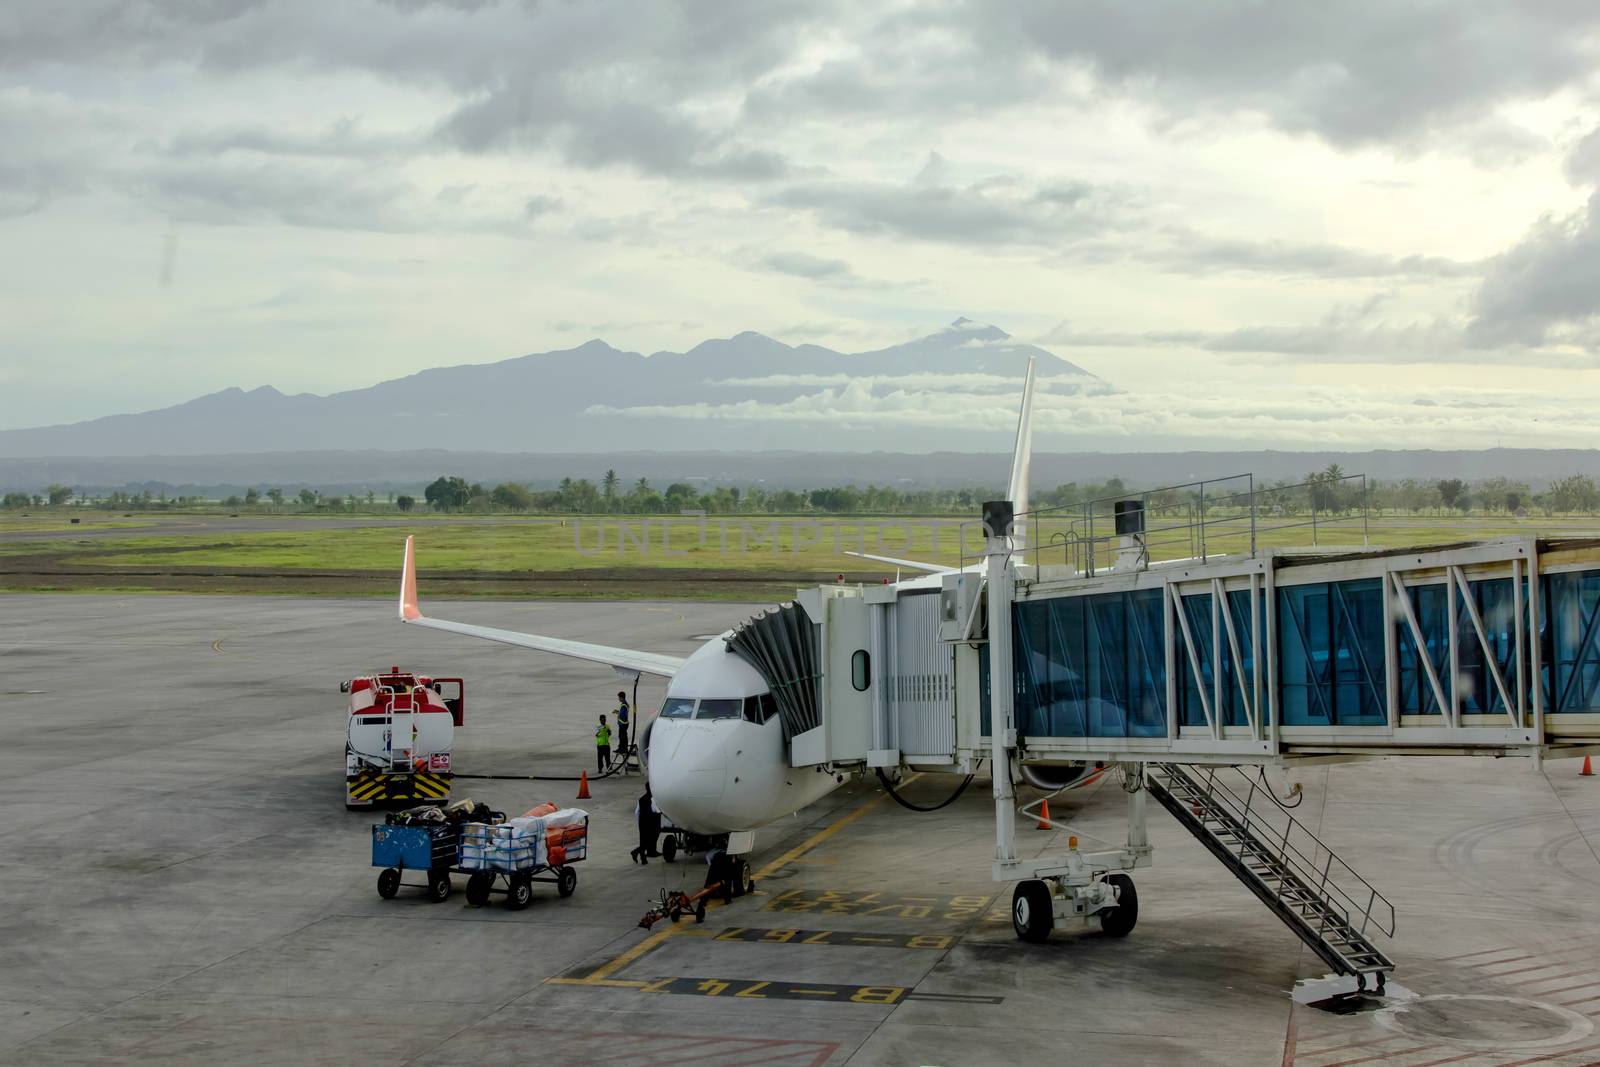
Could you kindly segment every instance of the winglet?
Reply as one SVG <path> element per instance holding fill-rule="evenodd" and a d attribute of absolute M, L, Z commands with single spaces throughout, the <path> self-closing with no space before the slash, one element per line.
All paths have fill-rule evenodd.
<path fill-rule="evenodd" d="M 408 535 L 406 539 L 401 587 L 399 602 L 399 618 L 403 621 L 414 621 L 422 617 L 417 602 L 416 580 L 414 554 L 413 537 Z"/>
<path fill-rule="evenodd" d="M 1029 510 L 1029 496 L 1032 437 L 1032 412 L 1035 389 L 1036 361 L 1030 356 L 1027 370 L 1020 410 L 1008 496 L 1013 505 L 1014 513 L 1020 517 L 1025 516 Z M 1015 541 L 1020 546 L 1023 541 L 1024 521 L 1018 521 Z"/>

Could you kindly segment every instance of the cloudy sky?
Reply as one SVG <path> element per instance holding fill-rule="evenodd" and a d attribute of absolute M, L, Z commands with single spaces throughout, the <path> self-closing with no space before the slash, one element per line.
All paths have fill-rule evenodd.
<path fill-rule="evenodd" d="M 1116 395 L 1051 399 L 1040 425 L 1048 444 L 1123 452 L 1160 438 L 1213 447 L 1600 445 L 1600 5 L 1588 0 L 1350 0 L 1320 3 L 1073 0 L 921 3 L 289 2 L 243 0 L 83 0 L 0 6 L 0 397 L 0 429 L 168 404 L 232 384 L 324 393 L 443 364 L 490 361 L 602 338 L 627 350 L 676 350 L 747 329 L 851 352 L 897 343 L 967 314 L 1056 352 L 1114 384 Z"/>

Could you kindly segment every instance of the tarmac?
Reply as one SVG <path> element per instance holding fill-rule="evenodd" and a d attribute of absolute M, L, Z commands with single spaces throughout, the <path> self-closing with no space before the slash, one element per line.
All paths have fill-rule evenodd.
<path fill-rule="evenodd" d="M 1062 1063 L 1282 1065 L 1573 1065 L 1600 1062 L 1600 777 L 1579 777 L 1578 763 L 1432 758 L 1306 767 L 1298 816 L 1393 901 L 1399 917 L 1389 997 L 1335 998 L 1318 960 L 1158 806 L 1149 808 L 1155 866 L 1137 872 L 1140 922 L 1128 939 L 1106 938 L 1096 924 L 1024 945 L 1009 928 L 1010 887 L 990 881 L 993 809 L 985 778 L 936 814 L 906 812 L 866 779 L 757 834 L 757 892 L 683 924 L 636 928 L 653 895 L 704 881 L 699 856 L 641 867 L 629 862 L 638 776 L 592 782 L 592 847 L 570 900 L 541 885 L 527 911 L 425 900 L 418 889 L 380 900 L 369 855 L 372 815 L 343 809 L 344 678 L 393 665 L 467 678 L 466 722 L 453 749 L 457 774 L 572 776 L 593 765 L 592 724 L 621 687 L 609 669 L 399 625 L 390 603 L 256 597 L 0 596 L 0 735 L 6 742 L 0 851 L 0 1063 L 277 1063 L 710 1065 L 714 1067 Z M 427 605 L 441 616 L 681 655 L 756 609 L 754 604 L 499 602 Z M 1126 805 L 1111 775 L 1051 802 L 1053 815 L 1087 838 L 1121 839 Z M 572 781 L 457 780 L 455 792 L 517 813 L 543 800 L 573 801 Z M 926 775 L 905 787 L 922 804 L 941 800 L 958 780 Z M 1023 828 L 1022 845 L 1035 854 L 1062 848 L 1062 832 Z M 664 683 L 645 678 L 638 697 L 646 714 L 660 703 Z"/>

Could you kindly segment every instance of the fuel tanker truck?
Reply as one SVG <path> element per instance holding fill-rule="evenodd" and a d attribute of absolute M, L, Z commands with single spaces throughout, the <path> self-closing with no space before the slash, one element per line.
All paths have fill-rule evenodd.
<path fill-rule="evenodd" d="M 434 678 L 393 667 L 387 672 L 368 674 L 340 684 L 340 691 L 349 694 L 346 757 L 346 808 L 361 809 L 393 803 L 420 804 L 449 800 L 452 776 L 451 749 L 454 728 L 461 726 L 464 718 L 464 684 L 461 678 Z"/>

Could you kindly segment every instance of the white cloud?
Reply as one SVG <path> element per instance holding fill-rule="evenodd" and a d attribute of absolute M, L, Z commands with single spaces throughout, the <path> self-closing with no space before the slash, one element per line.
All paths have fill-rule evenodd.
<path fill-rule="evenodd" d="M 1134 451 L 1223 440 L 1235 447 L 1332 448 L 1480 448 L 1511 441 L 1538 447 L 1600 447 L 1600 427 L 1590 415 L 1600 400 L 1600 387 L 1586 385 L 1558 398 L 1536 390 L 1444 388 L 1420 392 L 1359 385 L 1336 389 L 1315 387 L 1246 392 L 1087 392 L 1070 395 L 1040 393 L 1034 406 L 1037 447 L 1081 450 Z M 908 388 L 881 393 L 862 381 L 780 402 L 755 401 L 590 408 L 591 413 L 624 418 L 670 418 L 748 423 L 795 422 L 832 430 L 896 427 L 1001 431 L 1016 424 L 1015 393 L 930 391 Z"/>
<path fill-rule="evenodd" d="M 743 388 L 766 388 L 823 387 L 841 389 L 852 386 L 860 386 L 876 392 L 886 390 L 965 393 L 999 391 L 1015 397 L 1022 378 L 991 374 L 945 374 L 855 375 L 841 372 L 836 374 L 772 374 L 755 377 L 734 377 L 712 380 L 706 384 Z M 1041 374 L 1036 377 L 1036 388 L 1042 391 L 1076 392 L 1086 388 L 1098 391 L 1113 391 L 1113 386 L 1080 373 Z"/>

